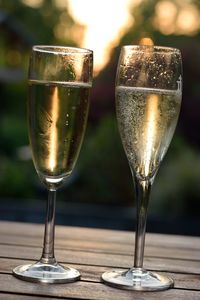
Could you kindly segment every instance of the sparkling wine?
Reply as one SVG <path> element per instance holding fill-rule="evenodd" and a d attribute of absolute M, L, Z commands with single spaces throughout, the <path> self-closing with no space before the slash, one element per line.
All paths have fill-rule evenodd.
<path fill-rule="evenodd" d="M 181 90 L 167 90 L 118 86 L 116 89 L 116 106 L 118 122 L 123 145 L 130 165 L 133 169 L 137 177 L 143 180 L 151 178 L 154 176 L 167 150 L 172 138 L 176 126 L 181 104 Z"/>
<path fill-rule="evenodd" d="M 56 186 L 66 178 L 71 172 L 77 159 L 82 142 L 86 126 L 89 104 L 89 99 L 90 85 L 82 83 L 73 83 L 37 81 L 29 80 L 28 114 L 29 130 L 29 135 L 33 156 L 34 165 L 39 175 L 44 183 L 49 186 Z"/>

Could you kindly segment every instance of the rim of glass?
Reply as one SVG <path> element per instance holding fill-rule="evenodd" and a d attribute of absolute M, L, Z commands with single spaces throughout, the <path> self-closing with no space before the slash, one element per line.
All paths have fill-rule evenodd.
<path fill-rule="evenodd" d="M 153 49 L 153 50 L 158 52 L 159 53 L 171 53 L 169 52 L 174 53 L 181 53 L 179 49 L 177 48 L 161 46 L 153 45 L 125 45 L 121 47 L 123 48 L 121 49 L 128 49 L 138 51 L 145 51 L 145 49 Z"/>
<path fill-rule="evenodd" d="M 74 47 L 68 46 L 50 45 L 34 45 L 32 48 L 33 51 L 41 52 L 43 53 L 56 54 L 60 54 L 65 55 L 82 53 L 83 54 L 91 54 L 94 52 L 91 50 L 86 48 Z"/>

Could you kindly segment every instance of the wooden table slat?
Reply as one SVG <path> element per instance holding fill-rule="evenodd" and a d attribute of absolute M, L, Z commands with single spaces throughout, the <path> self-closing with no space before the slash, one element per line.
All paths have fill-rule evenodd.
<path fill-rule="evenodd" d="M 133 255 L 119 255 L 113 254 L 95 253 L 84 251 L 60 250 L 56 250 L 56 257 L 59 262 L 67 263 L 80 264 L 102 266 L 108 267 L 129 268 L 133 263 Z M 174 272 L 182 272 L 199 274 L 200 270 L 200 261 L 186 260 L 154 257 L 154 258 L 144 256 L 144 264 L 146 268 L 153 270 L 160 270 Z M 30 259 L 37 260 L 41 255 L 41 248 L 32 248 L 23 246 L 1 245 L 0 250 L 0 257 L 8 257 L 26 259 Z"/>
<path fill-rule="evenodd" d="M 185 289 L 185 288 L 190 289 L 196 289 L 200 290 L 200 276 L 197 274 L 185 274 L 165 272 L 161 271 L 160 274 L 164 274 L 174 279 L 176 288 Z M 74 264 L 70 264 L 70 266 L 76 268 L 80 271 L 81 275 L 81 279 L 85 281 L 95 282 L 99 282 L 100 280 L 101 275 L 103 272 L 112 270 L 113 268 L 104 267 L 98 266 L 90 266 Z M 0 273 L 10 274 L 12 273 L 12 269 L 21 264 L 32 263 L 32 261 L 28 260 L 11 259 L 9 260 L 1 258 L 0 261 Z"/>
<path fill-rule="evenodd" d="M 134 249 L 134 242 L 131 244 L 116 244 L 98 241 L 98 242 L 84 240 L 71 240 L 73 239 L 66 240 L 59 239 L 55 241 L 55 247 L 58 251 L 63 249 L 68 250 L 86 251 L 90 252 L 119 254 L 126 255 L 133 255 Z M 184 259 L 195 260 L 200 260 L 200 246 L 198 249 L 196 244 L 196 249 L 188 249 L 184 248 L 176 249 L 177 251 L 170 247 L 164 247 L 160 245 L 156 246 L 157 245 L 152 245 L 146 242 L 145 249 L 145 256 L 155 257 L 154 256 L 162 258 L 163 257 Z M 35 237 L 26 237 L 24 236 L 19 239 L 19 237 L 11 235 L 7 236 L 3 235 L 1 238 L 1 244 L 26 247 L 28 246 L 33 247 L 37 247 L 41 248 L 43 240 L 42 237 L 37 238 Z"/>
<path fill-rule="evenodd" d="M 153 300 L 160 299 L 164 296 L 165 300 L 172 299 L 178 299 L 185 300 L 192 299 L 199 300 L 199 291 L 193 291 L 177 289 L 171 289 L 166 291 L 156 292 L 138 292 L 134 292 L 126 290 L 122 290 L 110 287 L 107 286 L 101 283 L 93 283 L 80 281 L 78 282 L 66 284 L 59 284 L 49 285 L 41 284 L 38 289 L 38 284 L 34 283 L 25 282 L 17 279 L 10 275 L 4 275 L 0 274 L 0 291 L 9 292 L 12 285 L 12 292 L 23 294 L 32 294 L 40 296 L 44 295 L 59 297 L 67 297 L 77 299 L 86 299 L 97 300 L 95 299 L 104 300 L 108 300 L 119 299 L 130 300 L 128 299 L 134 300 L 133 296 L 134 294 L 137 300 L 144 300 L 148 295 L 148 300 Z"/>
<path fill-rule="evenodd" d="M 66 240 L 70 239 L 74 240 L 76 239 L 80 241 L 85 240 L 96 242 L 98 241 L 111 243 L 115 246 L 115 243 L 128 244 L 133 245 L 135 236 L 133 232 L 127 231 L 112 230 L 91 228 L 86 228 L 66 226 L 60 226 L 56 225 L 56 238 L 68 241 Z M 150 245 L 155 245 L 156 247 L 160 245 L 163 246 L 163 241 L 166 247 L 177 248 L 196 249 L 200 249 L 200 238 L 198 237 L 171 235 L 154 234 L 147 232 L 146 237 L 146 243 Z M 27 224 L 24 227 L 24 223 L 8 222 L 1 222 L 0 231 L 0 235 L 12 235 L 34 237 L 38 237 L 43 238 L 44 228 L 44 224 Z"/>

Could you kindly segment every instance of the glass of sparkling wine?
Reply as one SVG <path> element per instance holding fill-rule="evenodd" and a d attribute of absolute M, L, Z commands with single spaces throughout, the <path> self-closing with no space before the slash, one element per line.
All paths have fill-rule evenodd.
<path fill-rule="evenodd" d="M 89 95 L 92 84 L 93 62 L 93 52 L 86 49 L 70 47 L 48 46 L 34 46 L 32 49 L 32 54 L 30 59 L 28 85 L 28 118 L 29 136 L 34 165 L 40 179 L 48 190 L 48 196 L 44 239 L 42 256 L 39 261 L 31 265 L 24 265 L 16 267 L 13 272 L 16 277 L 29 281 L 51 283 L 61 283 L 74 281 L 80 279 L 80 273 L 76 270 L 70 267 L 65 268 L 61 265 L 57 263 L 54 254 L 54 240 L 56 191 L 67 179 L 71 173 L 77 160 L 85 132 L 87 120 L 89 104 Z"/>
<path fill-rule="evenodd" d="M 168 148 L 174 133 L 178 118 L 181 104 L 182 92 L 182 64 L 180 51 L 177 49 L 164 47 L 150 46 L 124 46 L 121 50 L 118 66 L 116 80 L 116 111 L 120 135 L 123 145 L 131 170 L 135 184 L 137 209 L 137 223 L 135 241 L 135 245 L 134 266 L 128 270 L 116 270 L 104 273 L 101 278 L 105 283 L 116 287 L 142 291 L 149 290 L 160 290 L 169 288 L 173 286 L 173 280 L 167 277 L 148 271 L 143 268 L 143 260 L 144 252 L 147 211 L 151 187 L 161 162 Z"/>

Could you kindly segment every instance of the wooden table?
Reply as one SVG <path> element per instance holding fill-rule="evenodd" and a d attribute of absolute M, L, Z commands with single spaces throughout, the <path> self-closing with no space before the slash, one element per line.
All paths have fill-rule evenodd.
<path fill-rule="evenodd" d="M 81 281 L 68 284 L 45 284 L 31 283 L 20 280 L 12 276 L 12 270 L 16 265 L 34 261 L 40 257 L 43 238 L 43 225 L 8 222 L 0 222 L 0 299 L 5 300 L 22 300 L 69 299 L 86 299 L 121 300 L 130 299 L 145 300 L 168 299 L 173 300 L 180 299 L 195 300 L 200 299 L 200 238 L 196 237 L 177 236 L 157 234 L 147 234 L 146 238 L 145 259 L 144 264 L 146 268 L 167 274 L 175 280 L 175 288 L 166 291 L 154 292 L 141 292 L 125 291 L 107 286 L 100 282 L 100 276 L 104 271 L 116 268 L 127 268 L 132 265 L 134 244 L 134 234 L 130 232 L 73 227 L 59 226 L 56 227 L 56 259 L 63 264 L 67 264 L 80 270 L 82 276 Z"/>

